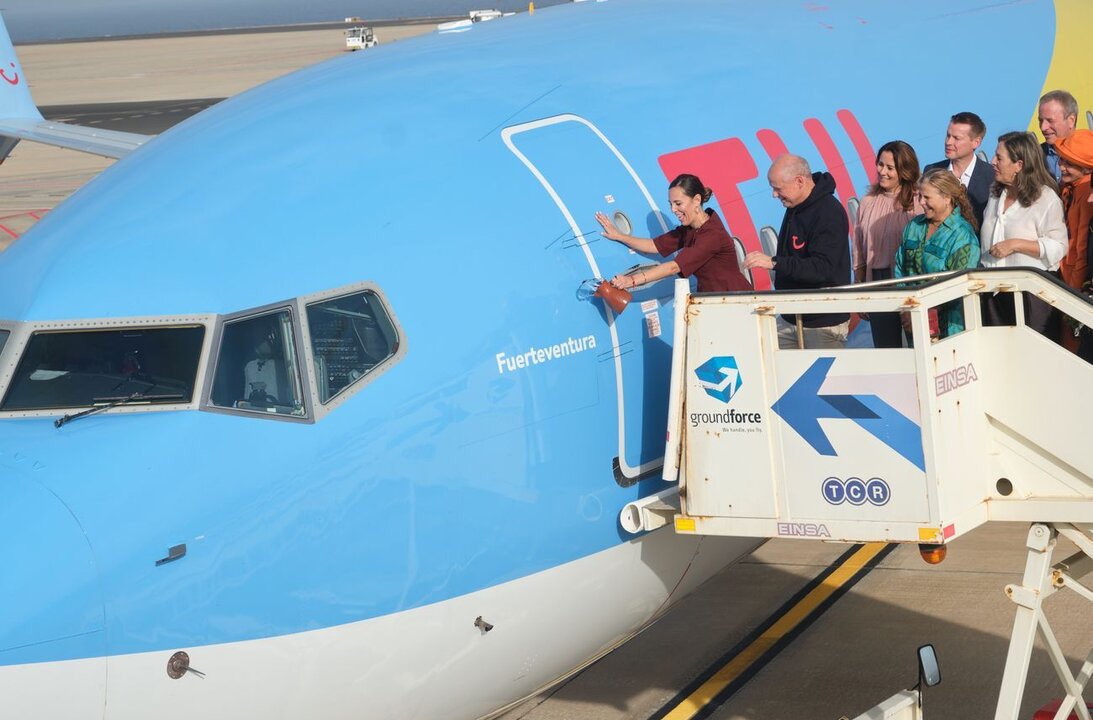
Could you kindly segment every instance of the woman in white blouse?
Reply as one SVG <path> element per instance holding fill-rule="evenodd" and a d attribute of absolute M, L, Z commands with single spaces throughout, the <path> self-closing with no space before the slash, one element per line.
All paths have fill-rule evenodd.
<path fill-rule="evenodd" d="M 1046 169 L 1041 148 L 1029 132 L 1009 132 L 1000 136 L 992 163 L 996 176 L 985 211 L 980 235 L 982 252 L 981 261 L 985 267 L 1029 267 L 1058 273 L 1060 260 L 1066 255 L 1068 243 L 1064 212 L 1054 181 Z M 1059 339 L 1058 318 L 1049 305 L 1024 294 L 1026 325 L 1053 339 Z M 997 294 L 984 303 L 985 323 L 989 325 L 1012 325 L 1015 321 L 1012 294 Z"/>

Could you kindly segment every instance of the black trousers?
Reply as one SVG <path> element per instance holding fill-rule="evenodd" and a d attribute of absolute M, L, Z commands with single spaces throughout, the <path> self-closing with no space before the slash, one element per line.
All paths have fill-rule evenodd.
<path fill-rule="evenodd" d="M 903 329 L 899 317 L 899 313 L 869 313 L 869 319 L 874 348 L 903 348 Z M 873 268 L 871 274 L 873 280 L 887 280 L 893 278 L 893 271 L 889 268 Z"/>
<path fill-rule="evenodd" d="M 1081 331 L 1078 350 L 1078 356 L 1090 363 L 1093 363 L 1093 330 L 1087 327 L 1083 327 Z"/>
<path fill-rule="evenodd" d="M 1061 342 L 1061 316 L 1055 308 L 1028 293 L 1022 293 L 1025 323 L 1029 327 L 1055 342 Z M 992 295 L 981 295 L 981 305 L 984 326 L 1011 326 L 1016 325 L 1014 293 L 997 293 Z"/>

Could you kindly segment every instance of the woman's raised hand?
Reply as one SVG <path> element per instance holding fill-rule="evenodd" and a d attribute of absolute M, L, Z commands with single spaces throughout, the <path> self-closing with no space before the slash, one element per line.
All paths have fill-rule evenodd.
<path fill-rule="evenodd" d="M 622 241 L 625 236 L 620 232 L 611 219 L 601 212 L 597 212 L 595 217 L 601 226 L 602 230 L 601 235 L 609 240 Z"/>

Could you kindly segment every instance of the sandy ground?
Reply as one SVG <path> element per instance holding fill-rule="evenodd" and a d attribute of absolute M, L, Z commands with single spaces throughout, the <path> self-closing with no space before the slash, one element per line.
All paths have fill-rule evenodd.
<path fill-rule="evenodd" d="M 233 34 L 20 46 L 17 50 L 36 102 L 41 105 L 227 97 L 292 71 L 345 53 L 344 36 L 340 29 L 275 33 Z M 435 25 L 407 25 L 377 28 L 376 32 L 381 44 L 394 42 L 432 31 Z"/>
<path fill-rule="evenodd" d="M 16 50 L 36 103 L 41 106 L 228 97 L 293 71 L 346 53 L 343 30 L 315 30 L 101 41 L 18 46 Z M 12 240 L 5 228 L 19 235 L 35 221 L 30 212 L 52 208 L 114 161 L 109 159 L 25 142 L 20 143 L 0 168 L 0 250 Z M 382 26 L 375 31 L 381 44 L 401 41 L 435 30 L 435 24 Z"/>

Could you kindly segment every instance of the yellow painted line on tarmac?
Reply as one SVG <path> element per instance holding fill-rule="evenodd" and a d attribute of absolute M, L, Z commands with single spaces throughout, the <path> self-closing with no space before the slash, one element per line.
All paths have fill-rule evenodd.
<path fill-rule="evenodd" d="M 887 543 L 870 543 L 862 546 L 798 602 L 791 607 L 764 632 L 723 666 L 708 680 L 666 714 L 662 716 L 662 720 L 688 720 L 707 706 L 734 681 L 784 637 L 804 621 L 836 592 L 848 582 L 872 560 L 887 547 Z"/>

